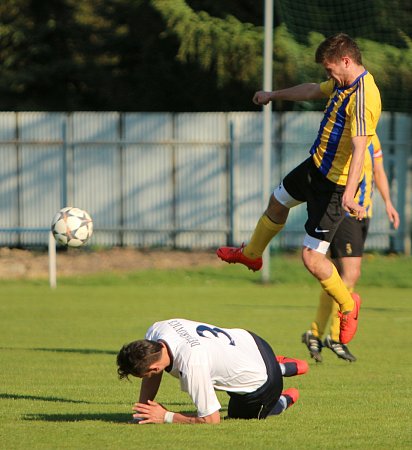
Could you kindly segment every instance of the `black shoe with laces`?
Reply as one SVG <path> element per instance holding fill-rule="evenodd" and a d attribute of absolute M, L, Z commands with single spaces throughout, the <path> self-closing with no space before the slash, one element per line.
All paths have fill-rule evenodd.
<path fill-rule="evenodd" d="M 301 341 L 306 345 L 312 358 L 317 362 L 322 362 L 322 354 L 321 356 L 322 346 L 323 346 L 321 340 L 317 337 L 315 337 L 311 331 L 306 331 L 308 332 L 303 333 Z"/>
<path fill-rule="evenodd" d="M 352 362 L 356 361 L 356 357 L 352 354 L 351 353 L 346 345 L 336 341 L 332 340 L 331 336 L 329 334 L 325 339 L 323 345 L 333 351 L 338 357 L 347 361 Z"/>

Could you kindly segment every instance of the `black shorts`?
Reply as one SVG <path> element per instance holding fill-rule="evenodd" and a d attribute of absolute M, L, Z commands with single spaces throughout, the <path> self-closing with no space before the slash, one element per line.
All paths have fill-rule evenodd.
<path fill-rule="evenodd" d="M 334 236 L 330 246 L 330 255 L 332 259 L 344 257 L 362 257 L 363 255 L 365 242 L 367 237 L 369 225 L 369 218 L 366 218 L 360 221 L 353 217 L 345 215 L 345 217 Z"/>
<path fill-rule="evenodd" d="M 254 333 L 250 332 L 255 341 L 265 363 L 268 377 L 266 382 L 262 386 L 252 393 L 242 394 L 228 392 L 230 398 L 228 406 L 228 417 L 242 419 L 255 419 L 253 418 L 263 419 L 267 417 L 278 401 L 281 395 L 283 387 L 283 379 L 280 366 L 272 349 L 268 343 Z"/>
<path fill-rule="evenodd" d="M 282 184 L 291 197 L 299 201 L 307 203 L 307 212 L 308 218 L 305 224 L 305 229 L 308 235 L 317 239 L 324 241 L 331 242 L 336 231 L 344 218 L 345 211 L 342 207 L 342 197 L 346 186 L 336 184 L 327 179 L 316 167 L 311 157 L 310 157 L 290 172 L 283 180 Z"/>

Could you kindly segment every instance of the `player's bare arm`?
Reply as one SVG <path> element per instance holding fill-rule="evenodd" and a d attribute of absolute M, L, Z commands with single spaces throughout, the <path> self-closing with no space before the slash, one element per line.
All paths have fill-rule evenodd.
<path fill-rule="evenodd" d="M 352 160 L 349 169 L 348 178 L 342 201 L 342 206 L 344 210 L 356 216 L 357 220 L 362 220 L 365 216 L 366 213 L 365 208 L 356 203 L 354 199 L 358 188 L 359 182 L 363 169 L 366 148 L 367 140 L 367 136 L 356 136 L 352 138 Z"/>
<path fill-rule="evenodd" d="M 390 190 L 388 180 L 384 169 L 383 160 L 379 159 L 380 160 L 375 161 L 374 168 L 374 179 L 376 186 L 380 193 L 384 201 L 387 215 L 395 230 L 398 229 L 400 222 L 399 215 L 397 211 L 393 205 L 390 196 Z"/>
<path fill-rule="evenodd" d="M 142 381 L 139 399 L 139 403 L 147 403 L 148 400 L 154 400 L 158 391 L 161 382 L 163 371 L 153 375 L 149 377 L 143 377 Z"/>
<path fill-rule="evenodd" d="M 302 83 L 304 84 L 297 85 L 290 88 L 283 89 L 270 92 L 268 91 L 258 91 L 254 94 L 253 101 L 256 105 L 265 105 L 272 101 L 276 100 L 299 101 L 311 100 L 320 99 L 327 97 L 321 90 L 319 84 L 315 83 Z"/>
<path fill-rule="evenodd" d="M 176 413 L 169 411 L 160 404 L 154 401 L 149 400 L 147 403 L 136 403 L 132 409 L 136 412 L 133 416 L 134 419 L 140 419 L 138 424 L 157 424 L 168 423 L 193 424 L 216 424 L 220 422 L 220 415 L 218 410 L 209 415 L 203 417 L 199 417 L 195 415 Z"/>

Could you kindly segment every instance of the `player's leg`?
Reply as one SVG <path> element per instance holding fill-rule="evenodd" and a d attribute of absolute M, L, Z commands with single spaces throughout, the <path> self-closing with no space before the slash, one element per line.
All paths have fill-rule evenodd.
<path fill-rule="evenodd" d="M 276 358 L 280 366 L 283 377 L 290 377 L 307 373 L 309 369 L 308 363 L 304 360 L 301 360 L 287 357 L 278 355 Z"/>
<path fill-rule="evenodd" d="M 299 396 L 299 391 L 293 387 L 283 391 L 279 399 L 274 407 L 267 416 L 278 415 L 283 412 L 291 406 L 298 400 Z"/>
<path fill-rule="evenodd" d="M 336 266 L 337 266 L 342 279 L 345 284 L 350 292 L 352 293 L 360 276 L 361 270 L 362 256 L 355 256 L 353 257 L 345 257 L 339 258 L 334 260 Z M 334 306 L 331 312 L 330 336 L 333 341 L 338 342 L 339 340 L 340 319 L 338 313 L 338 308 Z"/>
<path fill-rule="evenodd" d="M 332 323 L 331 332 L 325 339 L 325 346 L 331 348 L 332 344 L 337 350 L 338 348 L 333 342 L 339 341 L 340 324 L 340 320 L 337 312 L 339 308 L 337 304 L 328 293 L 322 289 L 320 294 L 318 306 L 315 319 L 312 323 L 310 329 L 302 335 L 302 341 L 308 349 L 311 356 L 317 362 L 322 362 L 322 357 L 321 353 L 323 345 L 322 339 L 330 318 Z M 358 239 L 353 238 L 361 232 L 359 221 L 346 215 L 344 219 L 333 237 L 332 241 L 329 248 L 331 257 L 343 281 L 350 291 L 356 281 L 355 279 L 356 265 L 352 268 L 344 259 L 352 256 L 353 252 L 357 252 L 358 243 Z M 338 350 L 342 353 L 342 343 Z M 345 273 L 349 275 L 347 279 Z"/>
<path fill-rule="evenodd" d="M 321 353 L 323 345 L 322 342 L 322 338 L 333 309 L 335 305 L 338 310 L 338 307 L 331 297 L 322 289 L 320 294 L 318 306 L 315 319 L 311 325 L 311 329 L 302 334 L 301 340 L 307 347 L 312 358 L 317 362 L 322 362 L 323 359 Z"/>
<path fill-rule="evenodd" d="M 268 208 L 259 220 L 252 235 L 250 242 L 246 246 L 236 247 L 220 247 L 216 252 L 219 258 L 228 263 L 239 263 L 243 264 L 253 271 L 259 270 L 262 266 L 262 254 L 269 243 L 283 228 L 290 210 L 280 203 L 272 194 L 270 198 Z M 268 214 L 269 210 L 271 215 L 269 219 Z"/>
<path fill-rule="evenodd" d="M 329 295 L 322 289 L 319 298 L 319 303 L 314 322 L 312 322 L 311 327 L 311 331 L 313 335 L 321 339 L 323 336 L 326 329 L 327 324 L 334 308 L 337 305 Z"/>
<path fill-rule="evenodd" d="M 302 251 L 302 258 L 306 268 L 319 280 L 322 287 L 339 305 L 341 313 L 343 313 L 352 311 L 354 307 L 354 302 L 349 291 L 345 285 L 336 268 L 327 258 L 323 252 L 319 251 L 318 244 L 315 244 L 318 248 L 312 248 L 308 246 L 305 246 Z M 320 246 L 327 244 L 325 241 L 319 243 Z M 313 246 L 313 239 L 311 239 L 311 243 L 307 244 Z"/>
<path fill-rule="evenodd" d="M 342 279 L 350 292 L 353 292 L 361 274 L 361 267 L 364 248 L 369 226 L 369 218 L 359 221 L 352 217 L 346 216 L 335 235 L 330 248 L 332 258 Z M 356 361 L 356 357 L 351 353 L 347 346 L 339 341 L 340 319 L 337 311 L 338 307 L 334 307 L 331 317 L 330 333 L 325 339 L 324 345 L 335 353 L 338 357 L 348 361 Z"/>
<path fill-rule="evenodd" d="M 302 254 L 304 263 L 308 269 L 319 281 L 322 287 L 333 299 L 339 305 L 340 329 L 340 342 L 345 344 L 349 342 L 355 334 L 357 329 L 360 304 L 360 297 L 350 293 L 338 273 L 336 268 L 325 256 L 311 248 L 304 247 Z"/>
<path fill-rule="evenodd" d="M 328 348 L 336 354 L 340 358 L 352 362 L 356 361 L 356 357 L 351 353 L 348 347 L 340 342 L 340 318 L 338 312 L 338 307 L 336 303 L 334 303 L 334 307 L 331 314 L 331 322 L 329 335 L 327 335 L 324 341 L 324 346 Z M 343 280 L 347 287 L 352 292 L 360 276 L 362 257 L 345 257 L 340 259 L 337 263 Z"/>
<path fill-rule="evenodd" d="M 348 343 L 356 333 L 360 303 L 353 298 L 332 262 L 327 259 L 326 254 L 333 238 L 340 224 L 344 218 L 344 212 L 341 206 L 341 201 L 344 187 L 335 185 L 317 172 L 312 173 L 310 189 L 307 196 L 308 219 L 305 225 L 307 234 L 303 244 L 302 258 L 306 267 L 319 281 L 323 289 L 338 303 L 341 317 L 341 328 L 340 339 L 342 343 Z"/>
<path fill-rule="evenodd" d="M 265 212 L 259 220 L 250 240 L 250 241 L 244 248 L 243 253 L 246 257 L 254 259 L 261 257 L 265 249 L 269 243 L 283 228 L 289 213 L 290 207 L 284 205 L 272 194 L 270 198 L 268 206 Z"/>
<path fill-rule="evenodd" d="M 270 412 L 274 407 L 282 394 L 283 384 L 283 378 L 280 366 L 270 345 L 264 340 L 253 333 L 250 333 L 254 339 L 266 367 L 267 375 L 267 379 L 265 383 L 254 392 L 243 394 L 228 392 L 230 398 L 228 406 L 228 418 L 249 419 L 257 418 L 262 419 L 266 418 Z"/>
<path fill-rule="evenodd" d="M 270 198 L 268 206 L 264 213 L 259 220 L 248 244 L 239 248 L 233 247 L 220 247 L 217 251 L 217 255 L 224 261 L 230 263 L 240 263 L 245 265 L 251 270 L 255 271 L 260 269 L 262 265 L 262 254 L 270 242 L 283 228 L 291 208 L 305 201 L 304 194 L 306 190 L 308 166 L 308 160 L 306 160 L 287 175 L 279 186 L 275 189 Z"/>

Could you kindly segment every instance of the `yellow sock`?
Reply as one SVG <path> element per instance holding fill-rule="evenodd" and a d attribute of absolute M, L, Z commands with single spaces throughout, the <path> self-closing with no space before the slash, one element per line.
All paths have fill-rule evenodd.
<path fill-rule="evenodd" d="M 311 330 L 314 335 L 319 338 L 322 338 L 327 324 L 332 311 L 335 304 L 337 307 L 337 303 L 329 296 L 329 294 L 322 290 L 320 295 L 318 307 L 316 315 L 315 322 L 312 322 Z"/>
<path fill-rule="evenodd" d="M 332 275 L 327 279 L 319 281 L 323 288 L 338 304 L 341 312 L 352 311 L 354 307 L 354 302 L 352 298 L 348 289 L 343 282 L 335 266 L 332 264 L 333 268 Z"/>
<path fill-rule="evenodd" d="M 333 302 L 332 317 L 330 329 L 330 335 L 333 341 L 339 342 L 340 326 L 340 319 L 338 315 L 339 305 L 335 302 Z"/>
<path fill-rule="evenodd" d="M 259 220 L 250 241 L 243 250 L 243 254 L 249 258 L 256 258 L 261 257 L 265 249 L 273 237 L 277 235 L 281 231 L 285 224 L 277 224 L 272 221 L 264 214 Z"/>
<path fill-rule="evenodd" d="M 331 302 L 333 303 L 332 307 L 331 316 L 332 316 L 330 330 L 330 335 L 332 339 L 333 340 L 339 342 L 340 326 L 340 319 L 338 315 L 338 310 L 339 308 L 337 303 L 335 302 Z M 354 290 L 350 288 L 349 288 L 348 289 L 350 293 Z"/>

